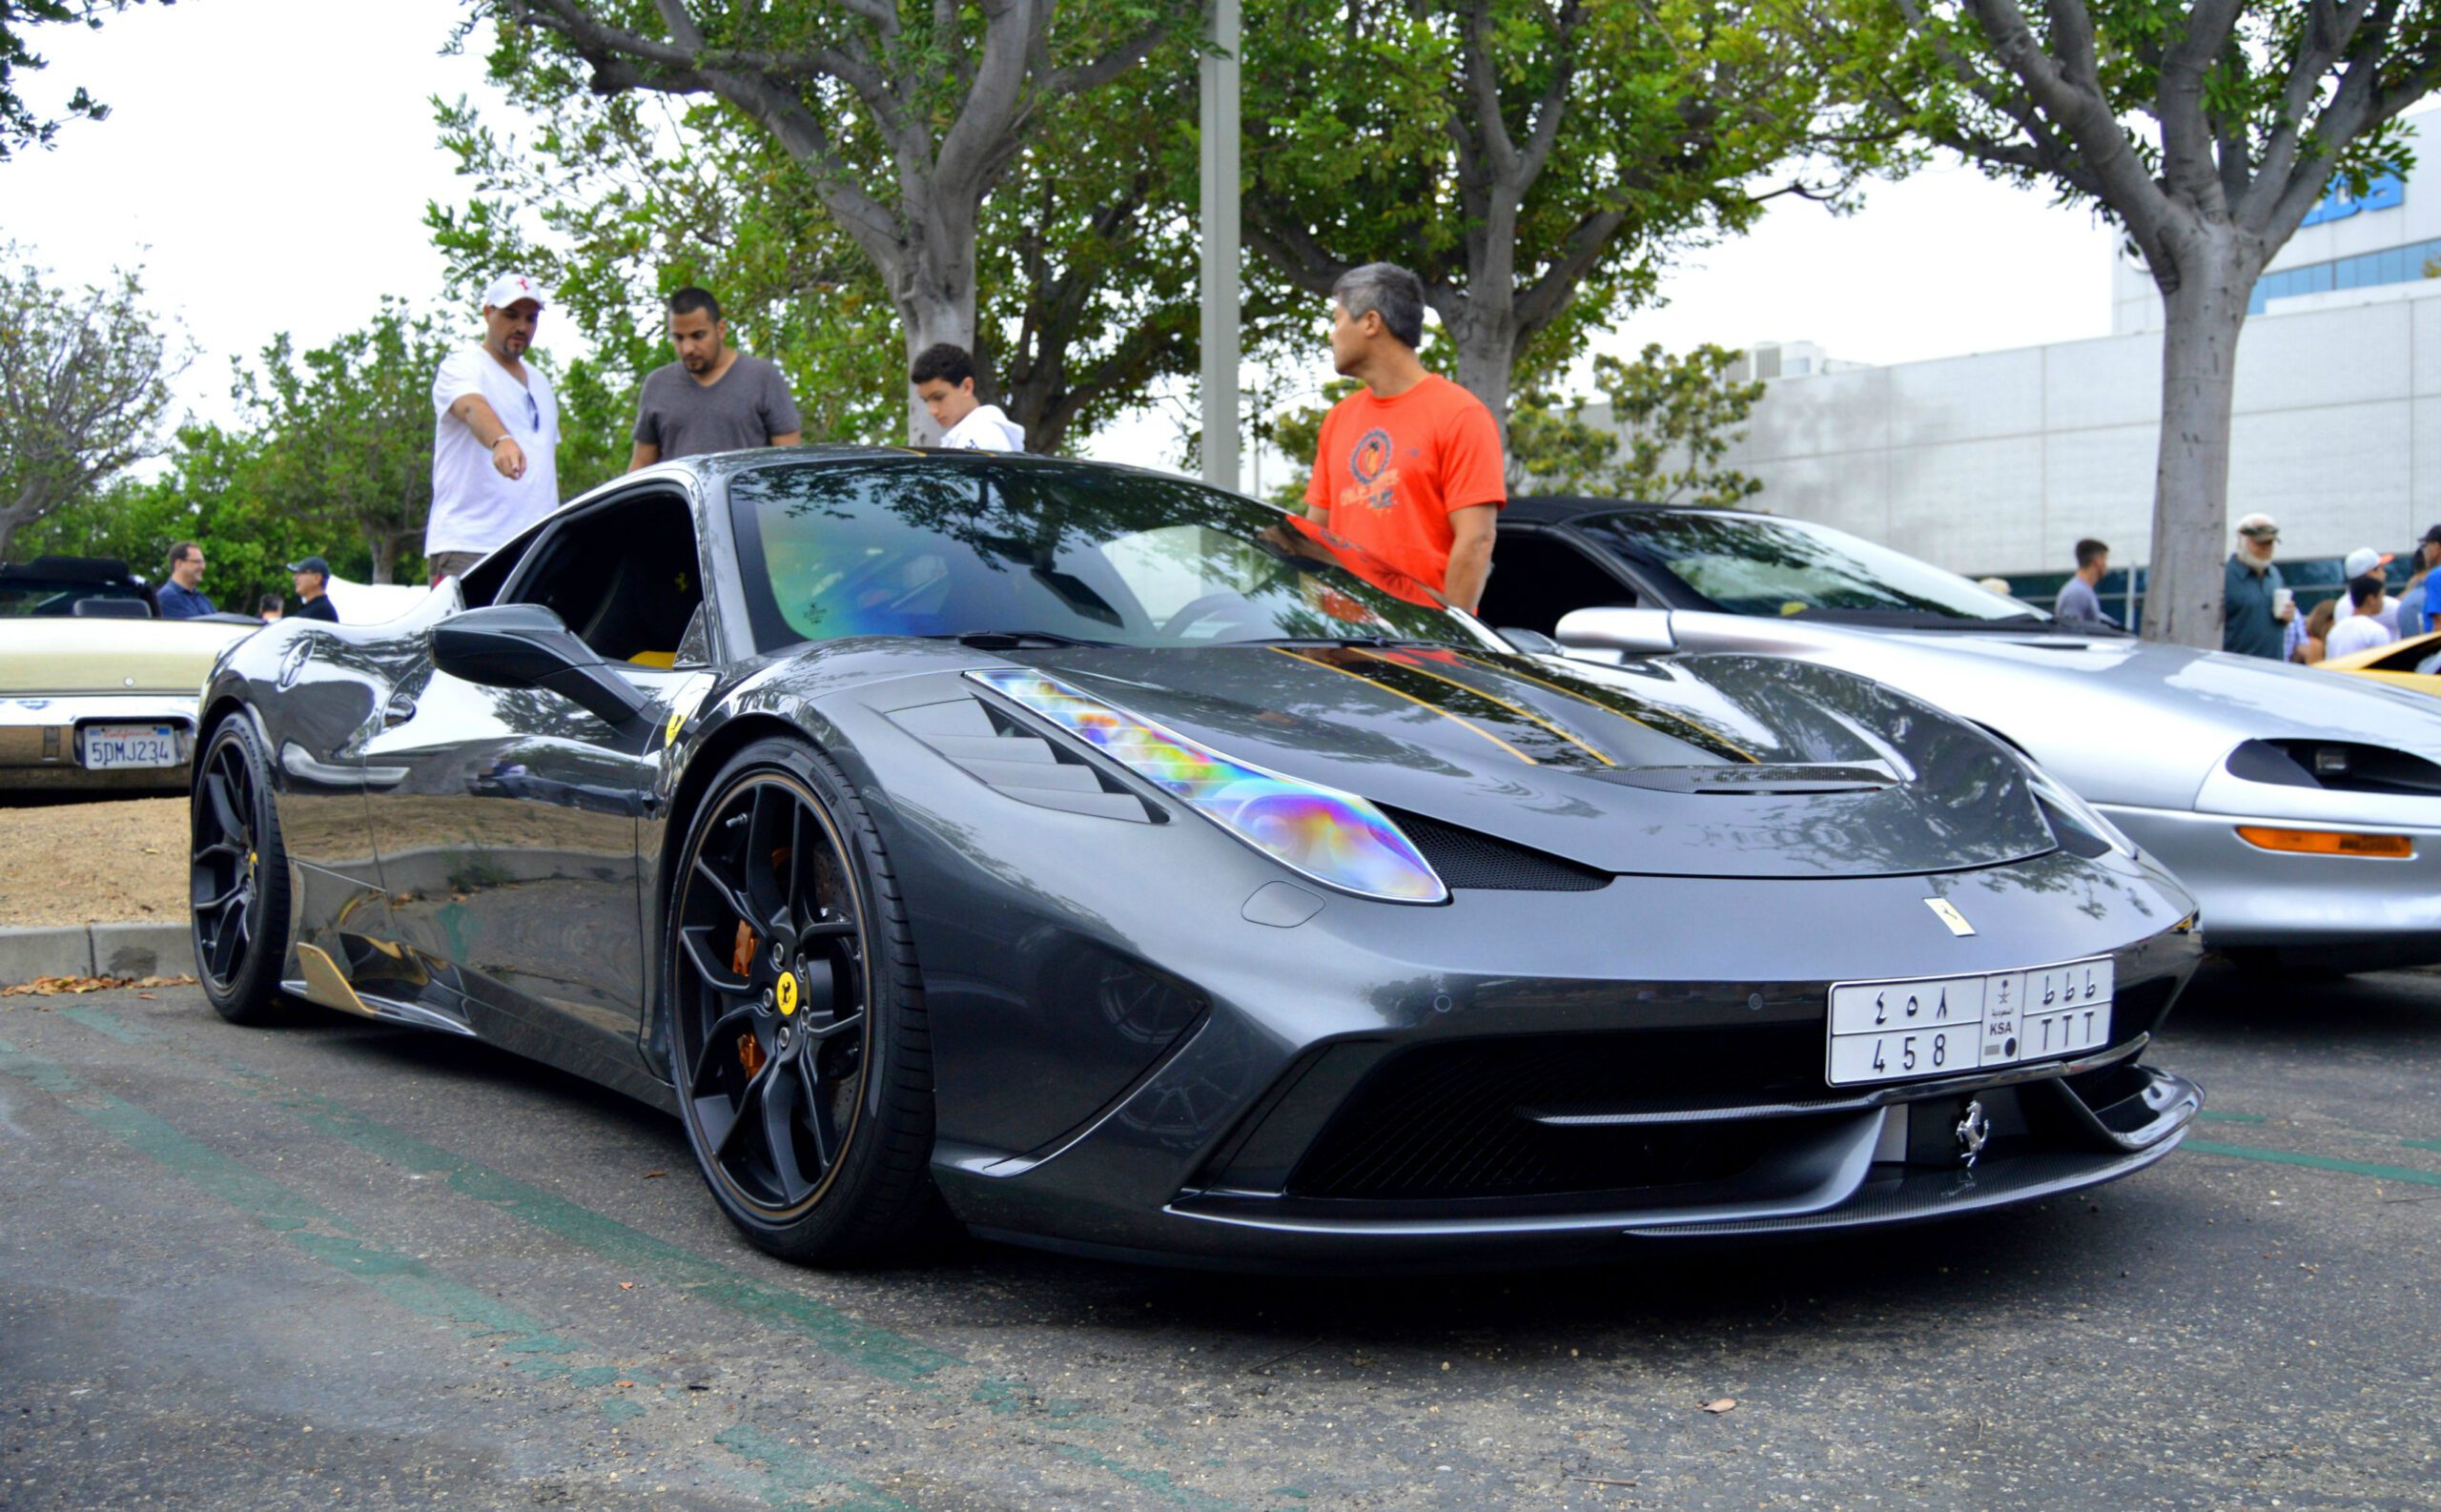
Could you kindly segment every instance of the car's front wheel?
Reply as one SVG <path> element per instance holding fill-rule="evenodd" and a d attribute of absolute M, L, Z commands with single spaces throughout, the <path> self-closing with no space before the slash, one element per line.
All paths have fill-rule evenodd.
<path fill-rule="evenodd" d="M 284 849 L 272 797 L 270 768 L 251 722 L 240 714 L 215 725 L 195 764 L 191 797 L 191 928 L 201 987 L 215 1009 L 232 1022 L 259 1026 L 288 1017 L 292 1007 L 279 993 L 279 973 L 285 958 L 290 890 Z"/>
<path fill-rule="evenodd" d="M 922 1226 L 936 1201 L 928 1175 L 933 1121 L 928 1029 L 911 939 L 881 840 L 849 783 L 826 758 L 803 744 L 774 738 L 744 748 L 716 776 L 690 827 L 673 876 L 666 938 L 669 1069 L 690 1142 L 708 1185 L 727 1215 L 756 1246 L 791 1259 L 845 1263 L 897 1249 Z"/>

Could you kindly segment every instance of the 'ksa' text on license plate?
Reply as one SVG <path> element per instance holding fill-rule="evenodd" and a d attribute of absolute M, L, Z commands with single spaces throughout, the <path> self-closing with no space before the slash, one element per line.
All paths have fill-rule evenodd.
<path fill-rule="evenodd" d="M 85 725 L 80 736 L 80 764 L 90 770 L 173 767 L 183 762 L 179 727 L 172 724 L 99 725 Z"/>
<path fill-rule="evenodd" d="M 1956 1074 L 2084 1052 L 2105 1046 L 2110 1038 L 2114 971 L 2109 957 L 2095 957 L 2030 971 L 1836 985 L 1831 991 L 1827 1075 L 1835 1086 Z"/>

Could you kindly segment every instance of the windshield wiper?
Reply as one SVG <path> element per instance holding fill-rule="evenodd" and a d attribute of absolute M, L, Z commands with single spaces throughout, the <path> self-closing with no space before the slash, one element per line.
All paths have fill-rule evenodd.
<path fill-rule="evenodd" d="M 928 639 L 951 639 L 971 648 L 997 650 L 1054 647 L 1096 647 L 1112 645 L 1117 643 L 1073 637 L 1055 632 L 1028 629 L 984 629 L 943 633 L 917 638 Z"/>
<path fill-rule="evenodd" d="M 1353 635 L 1348 636 L 1301 637 L 1280 637 L 1220 643 L 1225 644 L 1281 646 L 1323 646 L 1358 648 L 1421 645 L 1444 645 L 1448 643 L 1396 637 Z"/>

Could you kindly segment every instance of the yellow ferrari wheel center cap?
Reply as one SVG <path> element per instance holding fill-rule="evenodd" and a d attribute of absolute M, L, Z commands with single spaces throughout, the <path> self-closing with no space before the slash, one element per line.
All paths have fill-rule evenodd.
<path fill-rule="evenodd" d="M 775 1000 L 779 1012 L 784 1016 L 792 1015 L 798 1006 L 800 991 L 797 975 L 792 971 L 784 973 L 779 977 L 775 990 Z"/>

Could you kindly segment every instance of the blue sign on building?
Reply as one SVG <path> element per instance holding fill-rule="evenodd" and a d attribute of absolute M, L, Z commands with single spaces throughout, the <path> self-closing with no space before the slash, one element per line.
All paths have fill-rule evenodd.
<path fill-rule="evenodd" d="M 2349 217 L 2361 212 L 2396 208 L 2404 203 L 2404 184 L 2402 178 L 2394 174 L 2382 174 L 2369 181 L 2366 194 L 2360 198 L 2348 198 L 2344 186 L 2335 182 L 2326 194 L 2301 221 L 2301 228 Z"/>

